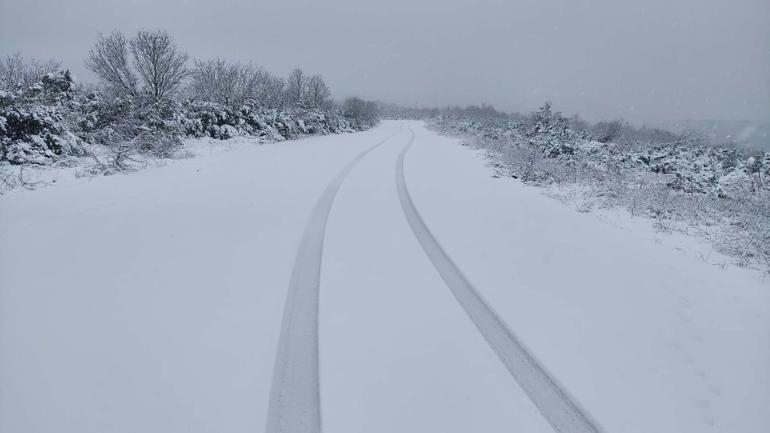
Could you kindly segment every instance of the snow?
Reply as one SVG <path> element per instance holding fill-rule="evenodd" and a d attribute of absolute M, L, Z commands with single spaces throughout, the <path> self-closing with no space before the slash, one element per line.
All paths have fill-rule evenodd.
<path fill-rule="evenodd" d="M 447 289 L 411 232 L 399 204 L 394 180 L 396 156 L 408 140 L 405 132 L 373 152 L 352 171 L 340 190 L 330 217 L 324 251 L 321 286 L 320 321 L 321 388 L 324 430 L 331 432 L 507 432 L 511 431 L 552 432 L 534 406 L 517 386 Z"/>
<path fill-rule="evenodd" d="M 648 223 L 616 212 L 611 225 L 594 213 L 581 214 L 541 194 L 539 190 L 505 178 L 492 179 L 481 155 L 422 128 L 415 128 L 418 137 L 406 160 L 406 178 L 413 198 L 425 221 L 451 257 L 537 357 L 593 415 L 607 431 L 646 432 L 766 431 L 770 420 L 770 312 L 770 294 L 766 280 L 756 273 L 734 267 L 713 266 L 731 261 L 707 250 L 705 244 L 690 237 L 656 233 Z"/>
<path fill-rule="evenodd" d="M 41 165 L 28 165 L 18 166 L 0 162 L 0 181 L 4 178 L 7 183 L 0 185 L 0 194 L 10 194 L 23 193 L 23 189 L 19 187 L 19 172 L 24 183 L 31 184 L 34 189 L 65 183 L 89 181 L 99 181 L 105 168 L 99 167 L 93 157 L 84 156 L 82 157 L 69 157 L 48 165 L 43 165 L 48 161 L 40 160 Z M 225 152 L 235 151 L 284 140 L 279 136 L 269 136 L 261 137 L 237 135 L 225 140 L 208 137 L 193 138 L 189 137 L 183 140 L 183 146 L 175 151 L 169 158 L 161 158 L 148 155 L 136 154 L 131 157 L 137 162 L 131 164 L 132 168 L 140 171 L 147 168 L 157 168 L 175 164 L 190 158 L 204 156 L 208 157 Z M 89 146 L 88 151 L 94 155 L 102 164 L 108 163 L 113 156 L 110 148 L 96 144 Z M 309 137 L 302 137 L 296 140 L 301 140 Z M 18 144 L 23 145 L 24 141 Z"/>
<path fill-rule="evenodd" d="M 366 144 L 385 137 L 387 130 L 374 131 L 239 148 L 125 175 L 59 183 L 36 191 L 14 191 L 0 198 L 0 432 L 59 432 L 162 431 L 166 432 L 257 431 L 263 430 L 281 315 L 292 263 L 307 215 L 329 179 Z"/>
<path fill-rule="evenodd" d="M 255 139 L 189 142 L 185 147 L 198 156 L 130 174 L 76 180 L 57 172 L 61 182 L 35 191 L 17 189 L 0 197 L 0 432 L 65 432 L 144 431 L 182 432 L 264 431 L 284 304 L 297 248 L 314 205 L 333 177 L 362 151 L 388 136 L 396 135 L 356 164 L 338 191 L 326 227 L 320 285 L 319 347 L 321 412 L 325 432 L 550 432 L 551 428 L 487 344 L 425 255 L 404 217 L 396 191 L 396 159 L 413 128 L 416 138 L 405 159 L 405 178 L 414 203 L 437 240 L 468 279 L 535 356 L 608 432 L 765 432 L 770 421 L 770 289 L 759 273 L 722 264 L 731 262 L 694 237 L 656 232 L 648 221 L 621 213 L 580 212 L 512 179 L 494 178 L 482 155 L 415 122 L 388 122 L 364 133 L 325 136 L 258 146 Z"/>

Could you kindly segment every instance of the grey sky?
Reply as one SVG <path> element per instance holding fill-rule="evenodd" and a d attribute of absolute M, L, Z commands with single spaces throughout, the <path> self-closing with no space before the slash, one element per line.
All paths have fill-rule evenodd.
<path fill-rule="evenodd" d="M 192 57 L 219 57 L 234 60 L 253 60 L 275 73 L 285 73 L 295 65 L 324 74 L 337 98 L 354 94 L 405 104 L 425 106 L 487 102 L 506 110 L 531 110 L 547 99 L 567 113 L 578 112 L 590 119 L 623 117 L 636 122 L 697 118 L 770 120 L 770 2 L 766 0 L 481 0 L 391 0 L 385 1 L 339 0 L 321 1 L 299 0 L 173 0 L 0 0 L 0 55 L 18 51 L 29 57 L 60 59 L 82 79 L 91 79 L 82 61 L 98 33 L 119 29 L 130 33 L 140 28 L 168 30 Z"/>

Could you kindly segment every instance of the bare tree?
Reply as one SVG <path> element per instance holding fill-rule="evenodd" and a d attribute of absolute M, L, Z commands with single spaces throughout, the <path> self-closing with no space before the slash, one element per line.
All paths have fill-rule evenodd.
<path fill-rule="evenodd" d="M 126 38 L 121 32 L 116 31 L 107 36 L 99 35 L 95 46 L 89 53 L 86 63 L 87 68 L 96 74 L 99 79 L 106 87 L 120 95 L 136 96 L 138 89 L 138 81 L 136 75 L 131 68 L 129 57 L 128 42 Z"/>
<path fill-rule="evenodd" d="M 306 90 L 306 98 L 308 106 L 314 108 L 321 108 L 327 106 L 331 94 L 329 89 L 322 76 L 320 75 L 312 75 L 307 83 Z"/>
<path fill-rule="evenodd" d="M 17 91 L 28 88 L 33 85 L 39 82 L 46 74 L 56 72 L 61 70 L 61 63 L 56 61 L 50 60 L 43 62 L 33 59 L 26 61 L 20 53 L 6 56 L 0 63 L 0 90 L 11 91 Z"/>
<path fill-rule="evenodd" d="M 299 68 L 295 68 L 289 75 L 287 82 L 287 86 L 286 90 L 287 94 L 287 102 L 292 105 L 299 106 L 304 102 L 304 94 L 307 78 L 303 71 Z"/>
<path fill-rule="evenodd" d="M 252 103 L 260 107 L 277 108 L 281 106 L 284 95 L 285 83 L 283 79 L 273 76 L 262 68 L 251 63 L 243 64 L 229 64 L 222 59 L 205 61 L 196 61 L 191 74 L 191 84 L 190 89 L 194 98 L 218 103 L 236 109 L 247 103 Z"/>
<path fill-rule="evenodd" d="M 285 104 L 285 98 L 286 82 L 283 78 L 270 75 L 264 84 L 264 92 L 262 95 L 262 104 L 268 108 L 282 108 Z"/>
<path fill-rule="evenodd" d="M 23 86 L 25 65 L 21 54 L 17 53 L 14 55 L 7 55 L 0 64 L 0 90 L 10 91 L 14 91 L 19 89 Z"/>
<path fill-rule="evenodd" d="M 134 39 L 130 41 L 130 47 L 133 55 L 135 67 L 145 86 L 145 90 L 154 103 L 174 95 L 181 86 L 188 73 L 186 67 L 188 56 L 178 48 L 172 37 L 166 31 L 139 31 Z"/>
<path fill-rule="evenodd" d="M 229 106 L 237 104 L 236 100 L 240 100 L 238 85 L 240 71 L 236 65 L 229 65 L 222 59 L 204 61 L 196 61 L 191 73 L 191 86 L 194 96 L 197 98 Z"/>
<path fill-rule="evenodd" d="M 271 91 L 271 81 L 275 79 L 271 74 L 262 68 L 251 63 L 238 65 L 239 73 L 239 78 L 237 86 L 243 96 L 243 103 L 250 101 L 262 107 L 267 107 Z"/>
<path fill-rule="evenodd" d="M 23 57 L 18 52 L 14 55 L 7 55 L 0 64 L 0 90 L 11 91 L 17 90 L 21 87 L 24 80 L 24 64 Z"/>

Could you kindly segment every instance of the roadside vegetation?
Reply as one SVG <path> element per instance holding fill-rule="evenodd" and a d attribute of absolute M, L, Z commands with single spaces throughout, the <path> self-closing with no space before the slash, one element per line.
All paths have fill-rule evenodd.
<path fill-rule="evenodd" d="M 18 53 L 0 60 L 0 190 L 20 186 L 34 186 L 24 180 L 24 166 L 81 165 L 87 160 L 94 174 L 108 174 L 135 169 L 148 159 L 184 156 L 183 140 L 188 137 L 207 137 L 225 139 L 237 136 L 253 136 L 264 142 L 280 141 L 304 135 L 341 133 L 366 129 L 379 122 L 375 104 L 353 97 L 339 104 L 332 99 L 331 92 L 322 75 L 307 73 L 298 67 L 284 77 L 273 74 L 255 63 L 235 63 L 220 59 L 191 59 L 166 31 L 140 31 L 131 37 L 119 32 L 99 36 L 85 59 L 86 66 L 98 79 L 97 83 L 78 83 L 60 62 L 27 60 Z"/>
<path fill-rule="evenodd" d="M 464 137 L 468 143 L 485 151 L 498 176 L 510 176 L 529 184 L 547 187 L 552 194 L 577 206 L 581 212 L 596 208 L 624 208 L 633 215 L 650 217 L 659 229 L 666 231 L 676 230 L 697 235 L 710 241 L 718 250 L 736 258 L 737 265 L 770 270 L 770 153 L 707 140 L 695 130 L 676 134 L 665 130 L 632 126 L 621 120 L 590 123 L 577 116 L 566 117 L 546 103 L 538 111 L 524 115 L 499 112 L 490 106 L 426 110 L 392 109 L 386 115 L 428 118 L 435 129 L 445 134 Z"/>

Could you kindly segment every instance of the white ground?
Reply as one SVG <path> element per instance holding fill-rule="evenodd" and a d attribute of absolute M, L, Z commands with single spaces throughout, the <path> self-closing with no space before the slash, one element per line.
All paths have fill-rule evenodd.
<path fill-rule="evenodd" d="M 325 432 L 549 432 L 552 428 L 513 379 L 447 288 L 408 226 L 396 192 L 396 159 L 413 129 L 416 140 L 406 156 L 405 179 L 417 210 L 455 264 L 541 363 L 608 432 L 766 432 L 770 424 L 770 284 L 753 272 L 712 264 L 729 260 L 713 253 L 702 259 L 708 247 L 687 237 L 656 234 L 645 221 L 614 214 L 611 225 L 596 214 L 581 214 L 510 179 L 494 179 L 480 155 L 415 123 L 387 122 L 372 131 L 212 152 L 198 145 L 199 157 L 129 175 L 66 181 L 35 191 L 15 191 L 0 197 L 0 432 L 262 432 L 265 428 L 283 311 L 293 264 L 311 211 L 331 180 L 361 151 L 396 133 L 351 169 L 331 207 L 322 254 L 318 332 L 322 423 Z"/>

